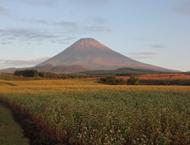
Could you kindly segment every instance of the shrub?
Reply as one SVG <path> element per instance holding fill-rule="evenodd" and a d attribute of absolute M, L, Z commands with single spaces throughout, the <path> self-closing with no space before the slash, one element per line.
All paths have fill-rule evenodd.
<path fill-rule="evenodd" d="M 29 77 L 35 77 L 39 76 L 39 74 L 37 70 L 18 70 L 16 71 L 15 71 L 14 75 L 18 76 Z"/>
<path fill-rule="evenodd" d="M 128 85 L 139 85 L 139 79 L 138 78 L 134 76 L 130 76 L 130 77 L 127 82 Z"/>
<path fill-rule="evenodd" d="M 111 76 L 106 76 L 108 77 L 103 77 L 98 80 L 99 83 L 101 83 L 113 85 L 124 85 L 128 83 L 125 81 L 126 80 L 115 78 L 117 77 Z"/>

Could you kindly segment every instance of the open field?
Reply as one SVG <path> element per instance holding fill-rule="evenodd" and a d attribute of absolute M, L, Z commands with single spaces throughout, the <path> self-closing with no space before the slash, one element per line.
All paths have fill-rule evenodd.
<path fill-rule="evenodd" d="M 140 80 L 190 80 L 190 76 L 189 74 L 177 73 L 159 73 L 161 74 L 156 73 L 154 74 L 143 74 L 137 75 Z M 121 78 L 128 79 L 130 77 L 128 76 L 120 76 L 122 77 L 118 77 Z"/>
<path fill-rule="evenodd" d="M 188 74 L 184 74 L 180 73 L 182 74 L 175 73 L 177 74 L 173 73 L 174 74 L 170 73 L 172 74 L 145 74 L 140 76 L 140 79 L 145 80 L 152 80 L 150 79 L 155 80 L 157 79 L 158 80 L 162 79 L 160 80 L 169 80 L 167 79 L 176 80 L 190 80 L 190 75 Z"/>
<path fill-rule="evenodd" d="M 135 75 L 136 79 L 137 77 L 139 81 L 139 84 L 144 85 L 177 85 L 182 86 L 182 85 L 186 86 L 190 86 L 190 76 L 189 74 L 181 73 L 154 73 L 150 74 L 139 74 Z M 131 77 L 128 75 L 124 76 L 118 76 L 116 77 L 123 80 L 127 80 Z"/>
<path fill-rule="evenodd" d="M 190 145 L 190 87 L 174 86 L 112 86 L 99 84 L 93 79 L 74 79 L 72 80 L 44 80 L 10 81 L 0 80 L 0 100 L 8 105 L 13 109 L 21 114 L 26 115 L 44 132 L 59 143 L 75 145 Z"/>

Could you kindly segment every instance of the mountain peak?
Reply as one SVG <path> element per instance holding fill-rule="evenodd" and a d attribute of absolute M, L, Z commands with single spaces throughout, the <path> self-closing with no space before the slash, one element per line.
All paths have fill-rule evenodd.
<path fill-rule="evenodd" d="M 125 67 L 132 68 L 155 70 L 164 71 L 165 69 L 159 67 L 146 64 L 139 62 L 121 54 L 104 45 L 98 41 L 92 38 L 82 38 L 63 51 L 57 55 L 46 61 L 38 65 L 40 67 L 49 65 L 56 66 L 67 66 L 68 69 L 68 66 L 80 66 L 80 68 L 84 68 L 87 70 L 111 70 Z"/>
<path fill-rule="evenodd" d="M 98 41 L 96 39 L 92 38 L 82 38 L 78 41 Z"/>
<path fill-rule="evenodd" d="M 73 49 L 82 50 L 86 51 L 84 50 L 95 49 L 110 49 L 95 39 L 93 38 L 81 38 L 81 39 L 77 41 L 67 49 Z"/>

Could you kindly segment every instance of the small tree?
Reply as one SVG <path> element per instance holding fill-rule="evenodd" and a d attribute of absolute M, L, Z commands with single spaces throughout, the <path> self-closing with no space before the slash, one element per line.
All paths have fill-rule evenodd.
<path fill-rule="evenodd" d="M 99 83 L 102 83 L 112 85 L 123 85 L 127 84 L 125 80 L 117 78 L 114 76 L 106 76 L 108 77 L 103 77 L 98 80 Z"/>
<path fill-rule="evenodd" d="M 15 71 L 14 75 L 18 76 L 29 77 L 37 77 L 38 75 L 38 71 L 36 70 L 18 70 L 16 71 Z"/>
<path fill-rule="evenodd" d="M 138 78 L 134 76 L 130 76 L 130 77 L 127 82 L 128 85 L 139 85 L 139 79 Z"/>

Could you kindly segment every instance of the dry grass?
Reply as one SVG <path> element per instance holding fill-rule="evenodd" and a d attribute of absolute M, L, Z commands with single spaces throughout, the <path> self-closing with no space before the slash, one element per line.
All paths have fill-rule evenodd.
<path fill-rule="evenodd" d="M 61 142 L 66 142 L 71 144 L 84 145 L 138 145 L 142 144 L 169 145 L 190 145 L 190 139 L 190 87 L 174 86 L 116 86 L 104 85 L 96 83 L 96 80 L 90 79 L 75 79 L 71 80 L 41 80 L 19 81 L 0 81 L 0 99 L 18 109 L 22 113 L 30 114 L 32 120 L 51 136 Z"/>
<path fill-rule="evenodd" d="M 121 85 L 113 86 L 109 85 L 105 85 L 97 83 L 95 79 L 70 79 L 66 80 L 38 80 L 18 81 L 10 81 L 0 80 L 0 93 L 6 93 L 23 92 L 34 91 L 33 93 L 40 91 L 59 91 L 72 90 L 79 91 L 98 90 L 109 90 L 128 91 L 173 91 L 190 91 L 190 87 L 188 86 L 133 86 Z"/>

